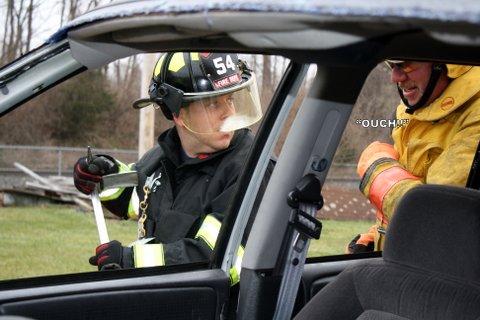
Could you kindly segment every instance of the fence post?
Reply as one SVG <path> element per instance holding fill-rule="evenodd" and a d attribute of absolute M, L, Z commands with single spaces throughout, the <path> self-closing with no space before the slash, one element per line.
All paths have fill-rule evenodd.
<path fill-rule="evenodd" d="M 57 175 L 60 176 L 62 175 L 62 151 L 59 147 L 57 154 L 58 152 L 58 162 L 57 162 L 58 164 Z"/>

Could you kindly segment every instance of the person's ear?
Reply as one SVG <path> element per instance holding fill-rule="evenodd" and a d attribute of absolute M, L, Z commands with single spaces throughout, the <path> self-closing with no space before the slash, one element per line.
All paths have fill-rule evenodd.
<path fill-rule="evenodd" d="M 185 126 L 183 119 L 184 118 L 180 115 L 178 115 L 174 113 L 172 114 L 173 118 L 174 124 L 178 126 L 183 127 Z"/>

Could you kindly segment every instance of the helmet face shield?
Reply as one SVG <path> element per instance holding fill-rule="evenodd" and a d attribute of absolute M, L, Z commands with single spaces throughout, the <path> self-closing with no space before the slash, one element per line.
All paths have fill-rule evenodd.
<path fill-rule="evenodd" d="M 184 95 L 184 102 L 186 105 L 181 109 L 179 116 L 188 130 L 195 133 L 202 134 L 206 134 L 220 132 L 231 132 L 252 125 L 261 119 L 262 113 L 257 86 L 254 74 L 252 73 L 251 77 L 240 86 L 217 91 L 198 93 L 194 96 Z"/>
<path fill-rule="evenodd" d="M 134 102 L 134 108 L 142 108 L 153 103 L 160 108 L 167 119 L 171 120 L 175 117 L 181 118 L 187 129 L 195 133 L 230 132 L 251 125 L 259 120 L 262 114 L 255 76 L 244 61 L 240 60 L 237 54 L 233 53 L 189 52 L 171 52 L 164 55 L 158 60 L 154 70 L 149 88 L 149 98 L 140 99 Z"/>

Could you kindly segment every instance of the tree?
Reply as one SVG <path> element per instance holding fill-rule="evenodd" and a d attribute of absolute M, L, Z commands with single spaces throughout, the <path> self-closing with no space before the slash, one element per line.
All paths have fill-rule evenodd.
<path fill-rule="evenodd" d="M 90 143 L 100 143 L 107 134 L 102 128 L 109 120 L 107 116 L 114 107 L 114 98 L 108 91 L 107 79 L 99 70 L 93 70 L 68 81 L 58 95 L 51 97 L 50 108 L 53 112 L 50 121 L 51 136 L 59 145 L 80 145 Z"/>
<path fill-rule="evenodd" d="M 3 65 L 13 60 L 17 57 L 30 50 L 30 48 L 32 37 L 32 25 L 34 17 L 34 12 L 38 6 L 33 0 L 7 0 L 7 9 L 3 18 L 4 20 L 3 39 L 0 60 L 0 64 Z"/>

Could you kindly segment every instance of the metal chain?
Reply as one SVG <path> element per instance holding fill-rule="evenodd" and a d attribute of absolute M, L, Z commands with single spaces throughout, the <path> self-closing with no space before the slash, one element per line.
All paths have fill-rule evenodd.
<path fill-rule="evenodd" d="M 147 217 L 148 199 L 153 187 L 153 192 L 155 192 L 157 187 L 161 185 L 160 180 L 162 176 L 161 171 L 156 178 L 154 173 L 146 179 L 145 184 L 143 188 L 144 195 L 144 199 L 139 203 L 141 214 L 138 220 L 138 239 L 142 239 L 146 236 L 145 223 Z"/>
<path fill-rule="evenodd" d="M 140 209 L 141 211 L 141 215 L 139 219 L 138 220 L 138 239 L 140 239 L 144 238 L 146 234 L 145 225 L 145 221 L 147 217 L 148 199 L 148 197 L 150 193 L 150 189 L 146 184 L 143 188 L 144 194 L 144 198 L 139 204 Z"/>

